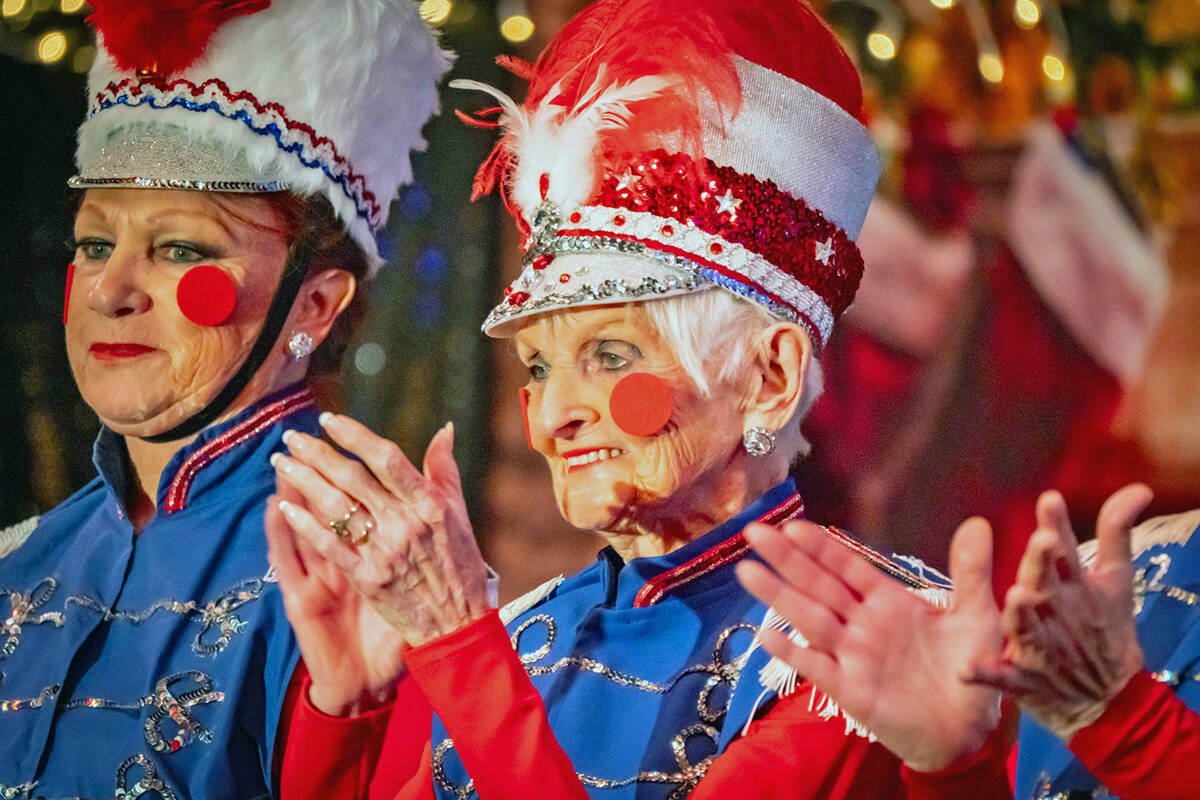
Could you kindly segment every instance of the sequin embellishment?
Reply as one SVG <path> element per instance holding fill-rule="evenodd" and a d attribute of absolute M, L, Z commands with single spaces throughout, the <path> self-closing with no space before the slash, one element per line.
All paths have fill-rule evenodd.
<path fill-rule="evenodd" d="M 1134 613 L 1139 614 L 1143 608 L 1148 593 L 1160 593 L 1171 599 L 1188 606 L 1194 606 L 1200 603 L 1200 594 L 1166 583 L 1164 579 L 1171 565 L 1171 557 L 1165 553 L 1158 553 L 1149 558 L 1149 566 L 1136 569 L 1134 576 Z"/>
<path fill-rule="evenodd" d="M 65 622 L 62 612 L 36 613 L 36 610 L 50 600 L 58 588 L 57 580 L 48 577 L 42 581 L 31 591 L 27 593 L 11 590 L 0 591 L 0 595 L 6 595 L 11 609 L 0 624 L 0 632 L 4 637 L 4 641 L 0 648 L 0 658 L 9 657 L 20 643 L 23 625 L 38 625 L 48 623 L 60 628 Z"/>
<path fill-rule="evenodd" d="M 235 635 L 243 631 L 248 624 L 234 613 L 239 608 L 261 596 L 264 584 L 263 579 L 249 579 L 237 584 L 212 601 L 202 605 L 197 601 L 162 600 L 143 611 L 131 611 L 107 608 L 90 596 L 82 595 L 69 597 L 66 603 L 77 605 L 100 614 L 105 622 L 119 620 L 137 625 L 145 622 L 160 611 L 187 616 L 197 616 L 202 628 L 194 639 L 190 649 L 198 655 L 216 655 L 225 649 Z"/>
<path fill-rule="evenodd" d="M 126 760 L 117 770 L 115 793 L 116 800 L 137 800 L 143 796 L 152 795 L 158 800 L 177 800 L 177 795 L 158 776 L 153 761 L 145 755 L 140 753 Z M 131 786 L 129 785 L 130 773 L 136 767 L 140 768 L 140 778 Z"/>

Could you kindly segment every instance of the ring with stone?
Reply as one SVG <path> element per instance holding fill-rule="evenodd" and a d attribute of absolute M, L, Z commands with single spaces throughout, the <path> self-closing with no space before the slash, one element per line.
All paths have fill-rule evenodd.
<path fill-rule="evenodd" d="M 342 517 L 330 519 L 328 524 L 333 533 L 340 538 L 346 537 L 349 533 L 349 522 L 352 516 L 360 507 L 355 503 L 348 509 Z"/>

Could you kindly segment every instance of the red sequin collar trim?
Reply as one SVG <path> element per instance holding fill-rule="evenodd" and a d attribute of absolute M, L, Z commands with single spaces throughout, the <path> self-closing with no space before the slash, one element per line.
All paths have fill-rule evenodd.
<path fill-rule="evenodd" d="M 646 607 L 657 603 L 673 590 L 727 564 L 732 563 L 744 557 L 749 550 L 749 545 L 741 531 L 681 565 L 651 578 L 639 591 L 633 603 L 633 607 Z M 780 504 L 763 515 L 756 521 L 772 525 L 779 525 L 798 517 L 803 513 L 804 503 L 798 494 L 793 494 Z"/>
<path fill-rule="evenodd" d="M 298 411 L 316 405 L 310 387 L 305 387 L 260 409 L 250 417 L 205 444 L 188 456 L 178 471 L 168 490 L 164 507 L 167 513 L 176 513 L 187 506 L 189 492 L 196 475 L 203 469 L 236 447 L 251 440 L 281 420 Z"/>

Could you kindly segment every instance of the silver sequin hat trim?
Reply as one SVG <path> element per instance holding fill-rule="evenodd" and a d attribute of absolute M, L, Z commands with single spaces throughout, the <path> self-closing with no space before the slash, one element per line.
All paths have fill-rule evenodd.
<path fill-rule="evenodd" d="M 229 147 L 190 135 L 187 129 L 174 125 L 153 123 L 132 125 L 115 129 L 97 155 L 84 166 L 79 175 L 72 176 L 68 181 L 69 187 L 81 189 L 99 187 L 184 189 L 188 190 L 255 193 L 282 191 L 290 188 L 287 182 L 252 169 L 242 153 Z"/>

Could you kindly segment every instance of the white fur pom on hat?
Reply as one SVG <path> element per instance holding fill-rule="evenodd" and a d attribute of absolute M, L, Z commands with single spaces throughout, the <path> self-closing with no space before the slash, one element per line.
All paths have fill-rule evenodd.
<path fill-rule="evenodd" d="M 410 151 L 425 148 L 420 129 L 438 108 L 437 83 L 453 62 L 409 0 L 118 0 L 94 0 L 98 53 L 89 76 L 89 113 L 79 132 L 73 187 L 118 186 L 245 192 L 288 190 L 299 195 L 325 195 L 355 241 L 364 249 L 374 271 L 381 264 L 374 236 L 387 219 L 388 206 L 411 176 Z"/>

